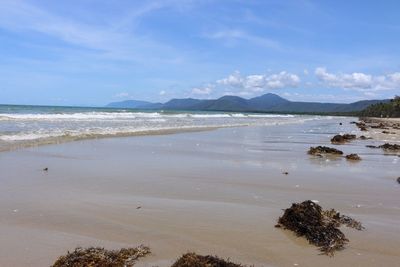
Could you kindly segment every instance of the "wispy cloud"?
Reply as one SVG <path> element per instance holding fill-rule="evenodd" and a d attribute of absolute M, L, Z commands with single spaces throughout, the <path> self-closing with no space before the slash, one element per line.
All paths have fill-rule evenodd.
<path fill-rule="evenodd" d="M 193 88 L 191 92 L 194 95 L 209 95 L 212 93 L 213 89 L 210 87 L 204 87 L 200 88 Z"/>
<path fill-rule="evenodd" d="M 67 95 L 71 102 L 82 98 L 100 104 L 115 98 L 165 99 L 170 97 L 199 96 L 208 98 L 229 94 L 252 97 L 273 90 L 301 93 L 305 99 L 314 95 L 324 100 L 342 94 L 351 97 L 369 97 L 380 98 L 393 96 L 400 88 L 397 23 L 396 11 L 399 3 L 379 6 L 385 15 L 350 12 L 358 10 L 359 5 L 348 3 L 335 5 L 307 0 L 291 1 L 263 1 L 167 0 L 121 1 L 116 4 L 106 0 L 92 1 L 70 1 L 0 0 L 0 100 L 10 102 L 17 102 L 23 97 L 49 104 L 54 103 L 54 94 Z M 370 26 L 368 34 L 347 25 Z M 374 5 L 367 3 L 362 7 L 366 10 L 375 10 Z M 237 68 L 242 72 L 231 72 Z"/>
<path fill-rule="evenodd" d="M 129 98 L 130 96 L 130 94 L 126 92 L 121 92 L 116 94 L 112 97 L 117 98 Z"/>
<path fill-rule="evenodd" d="M 276 49 L 282 49 L 282 47 L 278 41 L 272 39 L 251 34 L 245 31 L 236 29 L 231 29 L 229 30 L 224 30 L 207 33 L 203 35 L 206 38 L 218 40 L 229 41 L 227 42 L 234 41 L 245 41 L 250 42 L 258 46 L 266 47 Z"/>
<path fill-rule="evenodd" d="M 347 89 L 351 89 L 363 91 L 372 91 L 387 90 L 400 89 L 400 72 L 396 72 L 384 75 L 373 75 L 360 72 L 346 73 L 332 73 L 328 72 L 326 68 L 320 67 L 315 70 L 316 76 L 322 84 L 326 87 L 342 88 Z"/>
<path fill-rule="evenodd" d="M 269 18 L 259 16 L 250 10 L 246 10 L 243 16 L 238 19 L 255 24 L 261 26 L 274 29 L 290 31 L 290 32 L 305 35 L 310 35 L 314 34 L 310 29 L 302 28 L 293 24 L 289 24 L 278 18 L 267 17 Z M 283 0 L 282 3 L 284 3 Z"/>
<path fill-rule="evenodd" d="M 106 24 L 90 24 L 53 13 L 46 10 L 36 5 L 30 4 L 24 1 L 17 0 L 9 1 L 5 0 L 0 2 L 0 27 L 9 31 L 20 32 L 36 32 L 59 40 L 75 47 L 92 50 L 92 54 L 105 58 L 113 60 L 130 60 L 144 62 L 148 62 L 155 58 L 172 62 L 176 59 L 174 55 L 178 55 L 178 52 L 170 46 L 153 41 L 149 37 L 136 35 L 134 33 L 125 31 L 123 26 L 131 23 L 148 13 L 158 9 L 164 8 L 176 3 L 173 1 L 152 1 L 143 6 L 139 6 L 132 12 L 128 15 Z"/>

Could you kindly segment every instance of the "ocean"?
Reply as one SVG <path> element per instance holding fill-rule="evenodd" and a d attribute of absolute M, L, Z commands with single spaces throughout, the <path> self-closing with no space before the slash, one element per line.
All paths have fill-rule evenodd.
<path fill-rule="evenodd" d="M 15 148 L 35 145 L 57 143 L 68 141 L 84 139 L 117 136 L 141 135 L 152 134 L 160 134 L 172 132 L 201 130 L 214 128 L 248 126 L 262 126 L 304 122 L 308 120 L 317 119 L 321 116 L 313 116 L 281 114 L 238 113 L 218 112 L 156 111 L 123 109 L 105 108 L 73 107 L 41 106 L 0 105 L 0 150 L 10 150 Z"/>

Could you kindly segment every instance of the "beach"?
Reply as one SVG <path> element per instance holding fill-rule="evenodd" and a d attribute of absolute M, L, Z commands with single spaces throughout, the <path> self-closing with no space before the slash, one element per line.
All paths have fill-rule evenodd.
<path fill-rule="evenodd" d="M 397 224 L 400 220 L 399 185 L 396 181 L 400 174 L 399 154 L 369 148 L 365 145 L 381 145 L 386 141 L 400 143 L 399 134 L 379 135 L 373 131 L 363 132 L 350 122 L 358 119 L 339 117 L 321 117 L 296 123 L 221 127 L 206 131 L 93 139 L 55 144 L 25 147 L 0 153 L 0 266 L 49 266 L 61 255 L 79 246 L 100 246 L 112 249 L 142 245 L 150 246 L 152 254 L 140 260 L 135 266 L 170 266 L 181 254 L 190 251 L 206 255 L 215 255 L 248 265 L 261 266 L 396 266 L 400 260 L 400 230 Z M 344 250 L 336 252 L 334 257 L 321 255 L 317 248 L 289 231 L 273 227 L 283 210 L 293 203 L 309 199 L 318 201 L 323 208 L 333 208 L 362 222 L 365 228 L 362 232 L 341 227 L 350 242 Z M 306 154 L 309 147 L 318 145 L 327 145 L 343 150 L 345 154 L 356 153 L 363 159 L 358 162 L 351 162 L 342 157 L 314 157 Z M 341 145 L 331 145 L 329 139 L 340 133 L 350 133 L 375 137 L 369 140 L 357 140 Z"/>

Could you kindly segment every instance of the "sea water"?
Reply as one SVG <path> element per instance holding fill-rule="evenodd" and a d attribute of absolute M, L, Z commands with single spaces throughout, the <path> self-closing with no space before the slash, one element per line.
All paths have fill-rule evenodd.
<path fill-rule="evenodd" d="M 320 119 L 320 116 L 313 116 L 282 114 L 211 112 L 166 111 L 160 110 L 155 111 L 126 109 L 78 107 L 34 106 L 6 105 L 0 105 L 0 150 L 8 150 L 18 147 L 62 142 L 80 139 L 145 134 L 158 134 L 183 131 L 200 130 L 222 127 L 259 126 L 275 125 L 293 123 L 302 123 L 308 120 Z"/>

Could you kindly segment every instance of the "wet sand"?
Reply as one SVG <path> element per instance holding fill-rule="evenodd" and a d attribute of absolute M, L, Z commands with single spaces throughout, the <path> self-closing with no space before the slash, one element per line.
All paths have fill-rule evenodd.
<path fill-rule="evenodd" d="M 388 154 L 381 150 L 365 148 L 367 144 L 383 144 L 380 140 L 357 140 L 344 145 L 329 145 L 329 138 L 338 133 L 352 133 L 367 135 L 348 122 L 355 118 L 337 118 L 329 120 L 312 121 L 301 124 L 255 127 L 227 128 L 204 132 L 179 133 L 170 135 L 126 137 L 94 140 L 87 140 L 0 153 L 0 266 L 50 266 L 59 255 L 78 246 L 102 246 L 116 248 L 144 244 L 151 247 L 152 254 L 139 262 L 136 266 L 169 266 L 180 254 L 191 251 L 228 257 L 234 261 L 257 266 L 396 266 L 400 260 L 400 229 L 397 224 L 400 220 L 399 184 L 395 181 L 400 174 L 399 158 L 397 154 Z M 317 200 L 325 208 L 333 208 L 362 222 L 367 229 L 360 231 L 342 228 L 350 241 L 346 249 L 331 257 L 320 255 L 318 249 L 287 231 L 274 228 L 277 219 L 290 204 L 309 199 Z M 361 162 L 350 162 L 341 157 L 333 158 L 315 158 L 306 154 L 309 146 L 328 145 L 344 150 L 345 154 L 356 153 L 363 157 Z M 41 171 L 48 166 L 49 172 Z"/>

